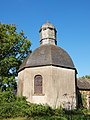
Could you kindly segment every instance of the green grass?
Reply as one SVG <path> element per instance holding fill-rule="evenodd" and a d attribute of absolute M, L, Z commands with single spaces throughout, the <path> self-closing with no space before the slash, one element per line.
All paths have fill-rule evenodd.
<path fill-rule="evenodd" d="M 6 119 L 4 118 L 4 119 L 2 119 L 2 120 L 28 120 L 26 118 L 23 118 L 23 117 L 17 117 L 17 118 L 8 118 Z M 1 119 L 0 119 L 1 120 Z"/>
<path fill-rule="evenodd" d="M 4 119 L 0 119 L 1 120 L 67 120 L 67 119 L 62 117 L 62 118 L 58 116 L 53 116 L 49 117 L 51 116 L 46 116 L 40 117 L 36 116 L 36 117 L 29 118 L 21 117 L 13 118 L 9 118 L 5 119 L 4 117 Z"/>
<path fill-rule="evenodd" d="M 90 116 L 86 118 L 85 116 L 81 115 L 74 115 L 72 116 L 68 115 L 70 116 L 65 117 L 67 116 L 36 116 L 28 118 L 27 117 L 23 117 L 9 118 L 5 119 L 4 117 L 4 119 L 0 119 L 1 120 L 66 120 L 70 119 L 71 120 L 71 116 L 72 118 L 72 120 L 90 120 Z"/>

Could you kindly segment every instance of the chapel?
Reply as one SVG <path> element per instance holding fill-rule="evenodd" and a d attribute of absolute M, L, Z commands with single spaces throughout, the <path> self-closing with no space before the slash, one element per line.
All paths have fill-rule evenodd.
<path fill-rule="evenodd" d="M 57 39 L 56 35 L 57 31 L 55 27 L 49 22 L 47 22 L 41 26 L 39 31 L 40 35 L 40 46 L 27 56 L 26 58 L 21 65 L 18 72 L 18 82 L 17 95 L 20 96 L 26 96 L 27 100 L 28 101 L 32 103 L 43 104 L 47 104 L 52 107 L 59 107 L 61 106 L 67 109 L 73 109 L 77 106 L 76 85 L 76 79 L 77 71 L 71 58 L 67 52 L 63 49 L 61 47 L 57 46 Z"/>

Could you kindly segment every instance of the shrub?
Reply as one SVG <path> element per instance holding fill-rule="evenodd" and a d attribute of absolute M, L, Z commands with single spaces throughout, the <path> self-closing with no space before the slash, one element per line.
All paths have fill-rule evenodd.
<path fill-rule="evenodd" d="M 47 105 L 40 105 L 29 103 L 27 102 L 25 97 L 16 97 L 13 93 L 9 91 L 10 92 L 1 92 L 0 95 L 0 104 L 1 102 L 0 107 L 0 118 L 5 117 L 3 118 L 16 117 L 20 117 L 18 116 L 24 117 L 39 116 L 46 116 L 44 115 L 51 116 L 53 113 L 53 109 Z"/>
<path fill-rule="evenodd" d="M 26 106 L 27 106 L 27 103 L 24 97 L 18 98 L 12 93 L 14 92 L 8 91 L 4 92 L 0 92 L 0 118 L 5 117 L 6 118 L 11 117 L 15 117 L 21 115 L 19 116 L 23 116 L 23 112 L 21 108 L 23 107 L 24 109 L 23 105 Z"/>
<path fill-rule="evenodd" d="M 0 92 L 0 104 L 2 104 L 6 102 L 8 103 L 13 102 L 16 100 L 16 96 L 14 95 L 12 91 L 3 91 L 5 92 Z"/>
<path fill-rule="evenodd" d="M 73 117 L 73 120 L 85 120 L 86 118 L 85 113 L 87 113 L 87 111 L 82 109 L 75 110 L 69 111 L 63 110 L 62 107 L 55 109 L 53 109 L 49 106 L 48 105 L 34 104 L 27 102 L 25 97 L 17 97 L 10 91 L 8 92 L 0 92 L 0 116 L 1 120 L 3 118 L 10 118 L 19 117 L 23 117 L 27 118 L 26 117 L 31 120 L 38 120 L 36 119 L 41 120 L 66 120 L 70 118 L 71 120 Z"/>

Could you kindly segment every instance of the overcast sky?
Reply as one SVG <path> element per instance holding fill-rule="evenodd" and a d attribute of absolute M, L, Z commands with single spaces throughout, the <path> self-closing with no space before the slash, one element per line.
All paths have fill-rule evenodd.
<path fill-rule="evenodd" d="M 24 31 L 26 36 L 29 38 L 32 43 L 31 49 L 33 50 L 38 47 L 39 47 L 39 30 L 42 24 L 43 24 L 47 21 L 49 21 L 56 27 L 57 31 L 57 40 L 58 46 L 59 46 L 67 51 L 71 57 L 78 72 L 78 77 L 86 75 L 90 75 L 90 0 L 0 0 L 0 22 L 2 23 L 13 24 L 11 23 L 16 24 L 17 28 L 17 31 L 23 30 Z"/>

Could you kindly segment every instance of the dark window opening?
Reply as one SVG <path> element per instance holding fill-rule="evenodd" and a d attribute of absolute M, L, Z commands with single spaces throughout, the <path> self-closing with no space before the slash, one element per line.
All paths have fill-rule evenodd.
<path fill-rule="evenodd" d="M 36 75 L 34 78 L 34 94 L 38 95 L 42 94 L 42 76 L 40 75 Z"/>

